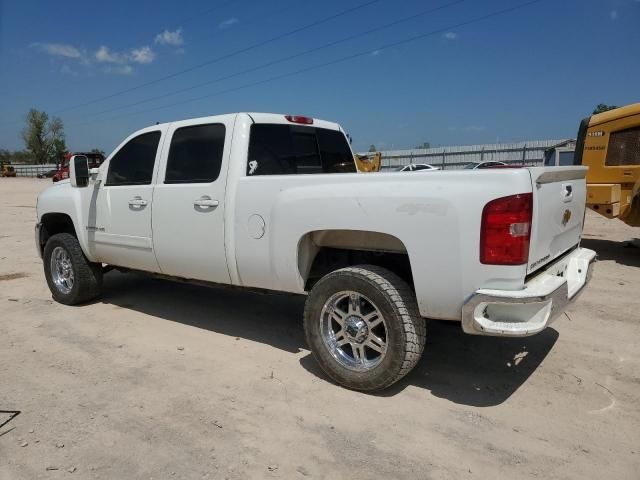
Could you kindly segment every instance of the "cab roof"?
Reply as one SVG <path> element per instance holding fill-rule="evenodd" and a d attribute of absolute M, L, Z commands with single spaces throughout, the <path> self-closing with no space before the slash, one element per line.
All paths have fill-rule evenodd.
<path fill-rule="evenodd" d="M 298 116 L 295 114 L 283 114 L 256 112 L 236 112 L 238 113 L 225 114 L 176 120 L 171 122 L 165 122 L 161 124 L 151 125 L 145 128 L 151 128 L 155 126 L 165 125 L 185 121 L 194 121 L 211 122 L 221 117 L 225 117 L 244 114 L 250 117 L 254 123 L 286 124 L 295 125 L 299 123 L 287 119 L 287 116 Z M 341 130 L 340 125 L 337 123 L 306 116 L 305 117 L 313 120 L 313 124 L 308 124 L 308 126 L 323 128 L 334 130 Z"/>

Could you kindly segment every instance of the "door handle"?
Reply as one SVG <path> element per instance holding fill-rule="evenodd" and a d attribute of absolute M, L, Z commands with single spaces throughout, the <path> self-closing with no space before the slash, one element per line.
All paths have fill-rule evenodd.
<path fill-rule="evenodd" d="M 148 202 L 141 197 L 139 196 L 135 196 L 133 199 L 129 200 L 128 204 L 131 206 L 146 206 Z"/>
<path fill-rule="evenodd" d="M 198 207 L 211 208 L 216 207 L 220 204 L 218 200 L 214 200 L 207 196 L 202 196 L 201 198 L 194 201 L 194 205 Z"/>

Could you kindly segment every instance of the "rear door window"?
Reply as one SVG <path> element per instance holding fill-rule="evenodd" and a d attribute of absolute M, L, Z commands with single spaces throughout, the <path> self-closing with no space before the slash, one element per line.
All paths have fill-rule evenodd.
<path fill-rule="evenodd" d="M 294 125 L 266 124 L 254 124 L 251 128 L 247 169 L 247 176 L 262 175 L 275 175 L 356 172 L 355 163 L 345 136 L 342 132 L 334 130 Z"/>
<path fill-rule="evenodd" d="M 178 128 L 174 133 L 171 141 L 164 183 L 168 184 L 187 183 L 209 183 L 214 181 L 218 178 L 221 169 L 225 137 L 225 126 L 221 124 L 204 124 Z"/>

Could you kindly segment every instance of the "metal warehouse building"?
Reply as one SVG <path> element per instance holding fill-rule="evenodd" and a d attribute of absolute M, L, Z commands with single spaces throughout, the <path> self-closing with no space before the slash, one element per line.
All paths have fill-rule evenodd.
<path fill-rule="evenodd" d="M 398 150 L 382 151 L 382 170 L 393 169 L 413 163 L 427 163 L 445 169 L 459 169 L 472 162 L 497 161 L 535 166 L 542 165 L 545 150 L 565 143 L 570 139 L 559 139 L 555 140 L 538 140 L 514 143 L 485 144 L 462 146 L 449 146 L 425 149 Z"/>

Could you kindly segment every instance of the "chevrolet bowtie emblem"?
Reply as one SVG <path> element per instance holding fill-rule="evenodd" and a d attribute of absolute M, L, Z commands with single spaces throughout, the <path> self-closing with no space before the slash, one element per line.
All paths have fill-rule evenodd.
<path fill-rule="evenodd" d="M 562 222 L 563 226 L 566 226 L 570 219 L 572 215 L 571 211 L 567 209 L 568 210 L 565 210 L 563 215 Z"/>

